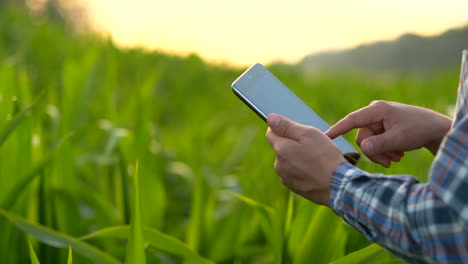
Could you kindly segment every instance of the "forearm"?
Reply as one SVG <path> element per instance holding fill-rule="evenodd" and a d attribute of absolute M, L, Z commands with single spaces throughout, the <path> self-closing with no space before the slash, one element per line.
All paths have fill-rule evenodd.
<path fill-rule="evenodd" d="M 330 205 L 335 212 L 344 218 L 344 220 L 364 234 L 368 239 L 381 245 L 396 255 L 410 262 L 432 262 L 437 261 L 450 262 L 449 259 L 455 260 L 454 263 L 468 260 L 466 255 L 468 250 L 461 251 L 460 243 L 453 243 L 458 238 L 465 242 L 468 237 L 468 225 L 454 210 L 437 197 L 429 184 L 421 184 L 415 179 L 409 175 L 388 176 L 377 174 L 372 175 L 347 164 L 341 164 L 336 171 L 333 178 Z"/>

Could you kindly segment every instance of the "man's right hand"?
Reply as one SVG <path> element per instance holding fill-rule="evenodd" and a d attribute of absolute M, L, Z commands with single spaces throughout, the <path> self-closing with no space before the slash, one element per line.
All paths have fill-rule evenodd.
<path fill-rule="evenodd" d="M 390 166 L 392 161 L 399 162 L 405 152 L 425 147 L 435 155 L 443 138 L 449 130 L 451 125 L 451 119 L 441 114 L 425 108 L 393 102 L 383 101 L 373 101 L 370 105 L 349 114 L 324 133 L 333 139 L 355 128 L 359 128 L 356 138 L 356 142 L 361 148 L 364 153 L 369 159 L 386 167 Z"/>

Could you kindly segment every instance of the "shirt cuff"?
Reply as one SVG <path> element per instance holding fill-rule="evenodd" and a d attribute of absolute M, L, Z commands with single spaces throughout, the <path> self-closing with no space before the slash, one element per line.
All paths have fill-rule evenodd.
<path fill-rule="evenodd" d="M 339 204 L 340 200 L 341 199 L 337 199 L 345 183 L 347 182 L 356 175 L 359 174 L 360 170 L 354 166 L 347 162 L 342 162 L 334 171 L 331 180 L 331 187 L 329 203 L 329 207 L 335 211 Z"/>

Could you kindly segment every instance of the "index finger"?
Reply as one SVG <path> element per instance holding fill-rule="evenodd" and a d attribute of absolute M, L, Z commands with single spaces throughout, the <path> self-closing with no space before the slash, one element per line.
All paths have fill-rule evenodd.
<path fill-rule="evenodd" d="M 325 133 L 329 138 L 333 139 L 352 130 L 352 129 L 366 127 L 383 120 L 384 109 L 380 107 L 376 106 L 376 104 L 372 104 L 349 114 L 334 125 L 329 128 Z"/>

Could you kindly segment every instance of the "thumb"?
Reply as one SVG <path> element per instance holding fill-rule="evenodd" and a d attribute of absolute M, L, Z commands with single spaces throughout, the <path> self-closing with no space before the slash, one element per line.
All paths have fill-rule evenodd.
<path fill-rule="evenodd" d="M 304 133 L 303 132 L 303 126 L 300 124 L 290 120 L 280 115 L 274 114 L 270 114 L 267 119 L 268 124 L 272 131 L 278 136 L 288 138 L 296 141 L 300 140 Z"/>
<path fill-rule="evenodd" d="M 363 140 L 361 144 L 361 148 L 366 155 L 373 155 L 380 154 L 395 150 L 396 145 L 394 144 L 396 139 L 391 130 L 388 131 L 378 135 L 372 136 L 369 137 Z"/>

